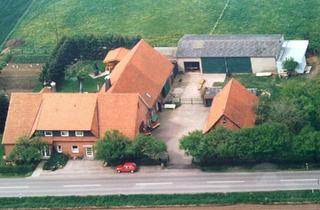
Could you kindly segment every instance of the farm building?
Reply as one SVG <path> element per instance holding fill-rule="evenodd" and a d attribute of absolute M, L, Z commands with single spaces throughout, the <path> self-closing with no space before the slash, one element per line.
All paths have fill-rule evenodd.
<path fill-rule="evenodd" d="M 202 73 L 249 73 L 270 72 L 277 73 L 282 67 L 279 63 L 282 56 L 288 49 L 284 47 L 285 40 L 283 35 L 277 34 L 273 35 L 184 35 L 179 41 L 176 54 L 176 57 L 179 70 L 184 72 L 193 71 L 198 71 Z M 305 56 L 305 50 L 301 50 L 299 54 Z M 306 64 L 301 63 L 301 68 Z M 302 62 L 301 57 L 298 61 L 298 62 Z M 300 50 L 296 49 L 295 52 Z"/>
<path fill-rule="evenodd" d="M 135 47 L 126 53 L 115 66 L 111 74 L 107 76 L 105 83 L 100 92 L 94 93 L 58 93 L 49 88 L 44 88 L 41 92 L 35 93 L 12 93 L 8 113 L 6 121 L 2 144 L 4 145 L 6 155 L 10 154 L 19 137 L 24 136 L 31 137 L 35 135 L 40 135 L 42 140 L 46 142 L 50 145 L 48 150 L 43 151 L 43 156 L 48 156 L 54 150 L 59 153 L 63 153 L 67 154 L 71 157 L 82 157 L 90 159 L 94 158 L 94 145 L 97 140 L 105 135 L 105 132 L 109 130 L 117 130 L 126 136 L 132 139 L 139 133 L 146 133 L 156 122 L 155 118 L 157 109 L 164 91 L 167 93 L 170 88 L 169 80 L 172 74 L 173 66 L 170 61 L 155 50 L 147 43 L 142 39 Z"/>
<path fill-rule="evenodd" d="M 213 102 L 211 106 L 207 122 L 203 131 L 205 133 L 209 132 L 210 130 L 220 126 L 230 129 L 235 130 L 243 128 L 253 127 L 256 119 L 256 115 L 254 110 L 258 102 L 258 97 L 250 91 L 245 88 L 241 83 L 234 79 L 231 79 L 219 93 L 214 97 Z"/>

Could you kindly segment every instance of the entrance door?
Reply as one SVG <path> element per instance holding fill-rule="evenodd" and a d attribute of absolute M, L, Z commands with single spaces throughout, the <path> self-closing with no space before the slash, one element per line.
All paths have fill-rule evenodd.
<path fill-rule="evenodd" d="M 86 153 L 86 157 L 90 159 L 94 158 L 93 157 L 93 147 L 91 146 L 87 146 L 85 149 Z"/>
<path fill-rule="evenodd" d="M 184 67 L 186 72 L 189 71 L 193 71 L 191 72 L 196 71 L 200 71 L 200 66 L 199 62 L 184 62 Z"/>

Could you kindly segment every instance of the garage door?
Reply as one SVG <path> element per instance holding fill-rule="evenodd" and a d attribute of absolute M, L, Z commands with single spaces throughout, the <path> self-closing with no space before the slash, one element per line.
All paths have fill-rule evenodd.
<path fill-rule="evenodd" d="M 226 58 L 228 70 L 231 73 L 250 73 L 252 72 L 251 61 L 249 57 L 235 57 L 231 58 Z"/>
<path fill-rule="evenodd" d="M 226 73 L 226 71 L 225 58 L 201 58 L 202 64 L 202 69 L 203 73 Z"/>
<path fill-rule="evenodd" d="M 249 57 L 233 57 L 231 58 L 202 58 L 202 67 L 203 73 L 225 73 L 228 71 L 231 73 L 248 73 L 252 72 L 251 61 Z"/>

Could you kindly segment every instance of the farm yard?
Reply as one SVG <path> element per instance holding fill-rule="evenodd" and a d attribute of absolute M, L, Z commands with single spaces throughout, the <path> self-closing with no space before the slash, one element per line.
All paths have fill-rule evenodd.
<path fill-rule="evenodd" d="M 87 34 L 101 35 L 105 34 L 140 35 L 154 46 L 174 46 L 183 34 L 192 34 L 210 33 L 226 3 L 226 0 L 152 0 L 133 0 L 129 1 L 123 0 L 112 0 L 106 1 L 94 0 L 90 1 L 62 0 L 53 1 L 45 0 L 38 0 L 33 2 L 30 10 L 13 33 L 11 38 L 20 38 L 25 40 L 25 45 L 19 48 L 25 51 L 40 50 L 52 50 L 58 39 L 64 36 L 82 35 Z M 264 1 L 258 0 L 245 0 L 239 1 L 231 0 L 222 18 L 213 33 L 284 33 L 287 38 L 305 38 L 311 40 L 311 48 L 320 48 L 320 28 L 314 23 L 319 22 L 320 4 L 319 0 L 299 1 L 287 0 L 283 1 L 273 0 Z"/>

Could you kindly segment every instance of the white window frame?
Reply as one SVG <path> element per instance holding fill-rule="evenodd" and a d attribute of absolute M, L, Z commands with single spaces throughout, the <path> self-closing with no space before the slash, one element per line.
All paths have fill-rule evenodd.
<path fill-rule="evenodd" d="M 69 131 L 60 131 L 60 135 L 63 137 L 68 137 L 69 135 Z M 62 133 L 66 132 L 65 133 L 65 134 Z"/>
<path fill-rule="evenodd" d="M 83 137 L 84 136 L 84 132 L 82 131 L 75 131 L 75 136 L 78 137 Z"/>
<path fill-rule="evenodd" d="M 72 153 L 79 153 L 79 146 L 77 145 L 72 145 L 71 148 Z M 75 149 L 72 147 L 77 147 L 77 149 Z"/>
<path fill-rule="evenodd" d="M 62 153 L 63 149 L 62 151 L 62 145 L 57 145 L 56 148 L 57 153 Z"/>
<path fill-rule="evenodd" d="M 53 136 L 53 132 L 51 131 L 44 131 L 44 136 L 48 137 L 52 137 Z"/>

